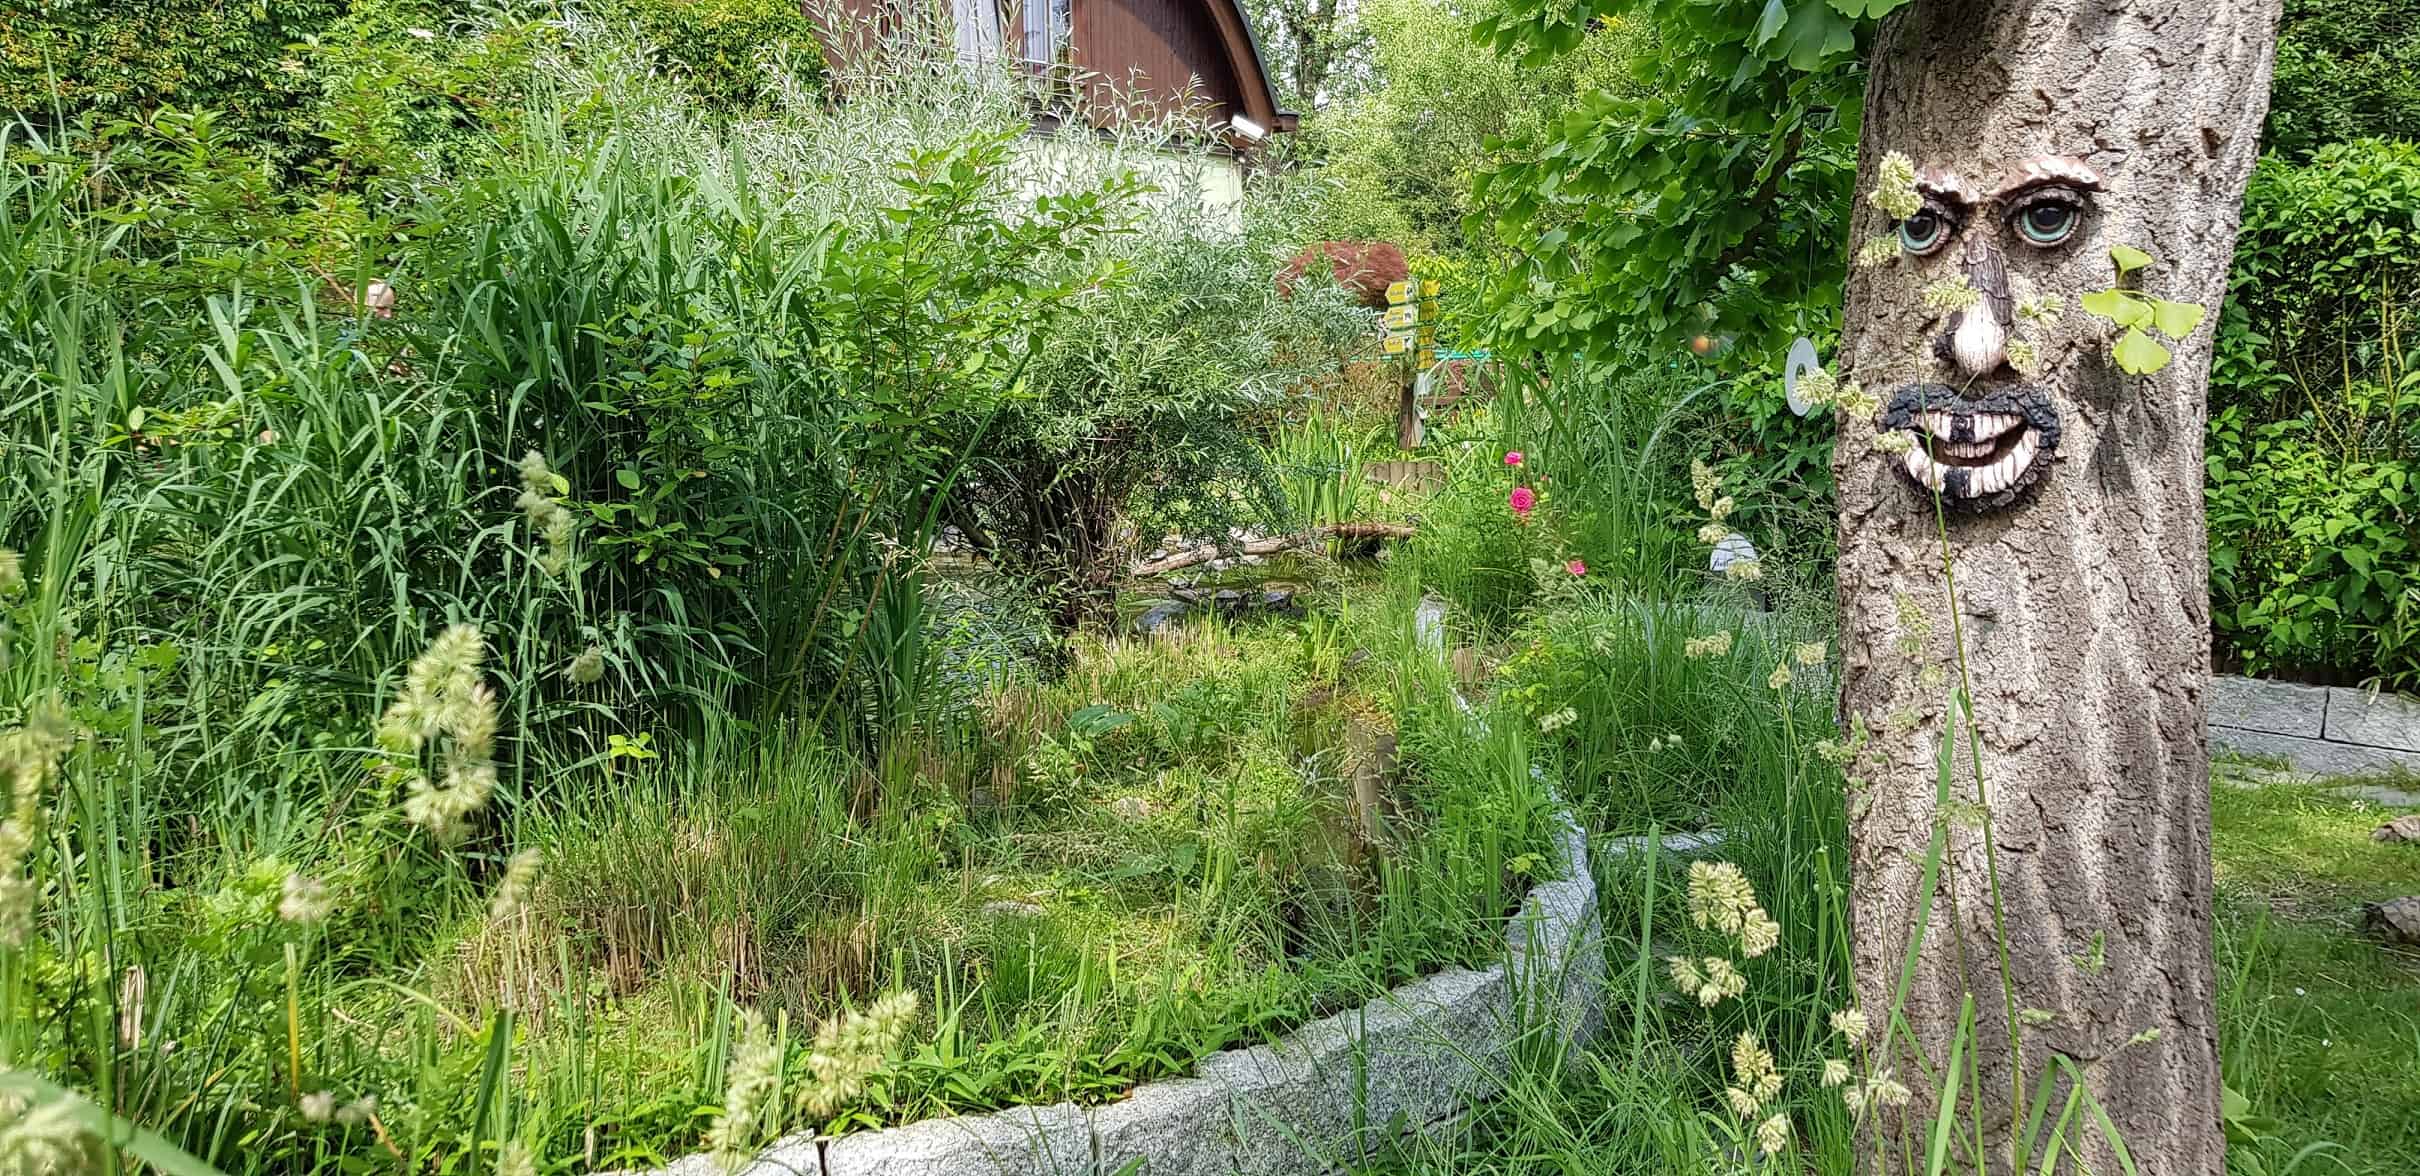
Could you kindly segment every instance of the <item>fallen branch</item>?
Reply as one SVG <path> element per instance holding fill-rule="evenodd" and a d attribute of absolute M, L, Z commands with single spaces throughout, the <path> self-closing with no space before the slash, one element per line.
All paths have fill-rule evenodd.
<path fill-rule="evenodd" d="M 1137 562 L 1130 570 L 1132 575 L 1140 577 L 1155 576 L 1231 556 L 1265 556 L 1334 539 L 1359 540 L 1408 539 L 1417 532 L 1411 524 L 1372 522 L 1351 522 L 1319 526 L 1297 534 L 1248 540 L 1230 549 L 1208 544 L 1154 560 Z"/>

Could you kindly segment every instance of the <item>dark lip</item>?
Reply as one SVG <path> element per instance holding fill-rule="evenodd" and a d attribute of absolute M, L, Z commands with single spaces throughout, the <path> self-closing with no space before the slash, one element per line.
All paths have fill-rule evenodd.
<path fill-rule="evenodd" d="M 2061 419 L 2046 390 L 2024 385 L 1973 395 L 1943 384 L 1926 383 L 1902 386 L 1889 397 L 1876 421 L 1881 428 L 1904 431 L 1929 452 L 1934 452 L 1932 442 L 1973 443 L 1976 417 L 1987 414 L 2015 415 L 2022 423 L 1997 439 L 2012 446 L 2016 438 L 2031 435 L 2036 442 L 2036 454 L 2012 485 L 1977 497 L 1966 492 L 1971 468 L 1945 462 L 1941 500 L 1951 510 L 1962 513 L 1983 513 L 2011 505 L 2045 480 L 2060 438 Z M 1926 414 L 1941 414 L 1951 421 L 1950 437 L 1937 438 L 1920 419 Z M 1933 491 L 1902 468 L 1902 476 L 1929 495 Z"/>
<path fill-rule="evenodd" d="M 1919 418 L 1924 413 L 1939 413 L 1953 417 L 1953 436 L 1941 440 L 1964 442 L 1973 440 L 1973 418 L 1984 413 L 2018 415 L 2036 436 L 2044 453 L 2057 448 L 2061 422 L 2046 390 L 2029 386 L 2005 389 L 1978 396 L 1969 395 L 1947 385 L 1930 383 L 1902 386 L 1886 401 L 1877 421 L 1882 428 L 1910 431 L 1921 439 L 1929 435 L 1922 427 Z"/>

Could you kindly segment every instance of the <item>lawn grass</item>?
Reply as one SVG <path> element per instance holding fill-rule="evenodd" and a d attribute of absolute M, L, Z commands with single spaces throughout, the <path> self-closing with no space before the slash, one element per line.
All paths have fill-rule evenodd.
<path fill-rule="evenodd" d="M 2420 892 L 2420 846 L 2374 842 L 2369 833 L 2398 811 L 2330 795 L 2324 783 L 2214 788 L 2213 809 L 2223 1064 L 2228 1084 L 2248 1098 L 2263 1139 L 2237 1142 L 2230 1164 L 2236 1173 L 2279 1172 L 2306 1148 L 2321 1147 L 2302 1163 L 2304 1172 L 2406 1173 L 2420 1154 L 2420 952 L 2388 946 L 2359 928 L 2362 904 Z"/>

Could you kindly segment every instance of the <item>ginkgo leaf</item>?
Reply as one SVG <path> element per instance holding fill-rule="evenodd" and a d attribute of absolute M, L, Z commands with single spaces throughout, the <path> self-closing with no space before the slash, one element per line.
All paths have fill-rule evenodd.
<path fill-rule="evenodd" d="M 2113 348 L 2113 357 L 2121 370 L 2132 375 L 2148 375 L 2166 366 L 2171 358 L 2171 353 L 2139 328 L 2129 328 Z"/>
<path fill-rule="evenodd" d="M 2174 339 L 2182 339 L 2193 331 L 2203 320 L 2205 308 L 2198 304 L 2177 302 L 2153 298 L 2151 302 L 2154 326 L 2162 333 Z"/>
<path fill-rule="evenodd" d="M 2109 253 L 2121 276 L 2150 265 L 2155 260 L 2152 256 L 2138 249 L 2123 245 L 2112 246 Z"/>
<path fill-rule="evenodd" d="M 1788 18 L 1788 9 L 1783 0 L 1768 0 L 1751 34 L 1750 47 L 1762 50 L 1765 44 L 1781 31 Z"/>
<path fill-rule="evenodd" d="M 2145 300 L 2127 291 L 2110 289 L 2085 293 L 2079 299 L 2079 304 L 2086 312 L 2109 320 L 2123 327 L 2139 327 L 2153 324 L 2154 313 Z"/>
<path fill-rule="evenodd" d="M 1855 49 L 1855 24 L 1834 11 L 1824 0 L 1803 0 L 1791 7 L 1781 0 L 1770 0 L 1762 11 L 1752 38 L 1751 46 L 1768 59 L 1785 59 L 1792 68 L 1803 71 L 1817 70 L 1832 56 Z"/>

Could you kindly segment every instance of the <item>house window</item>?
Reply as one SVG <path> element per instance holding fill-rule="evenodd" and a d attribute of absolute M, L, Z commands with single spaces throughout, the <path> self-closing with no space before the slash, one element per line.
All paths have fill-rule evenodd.
<path fill-rule="evenodd" d="M 951 0 L 950 8 L 958 56 L 969 62 L 992 61 L 1007 57 L 1032 65 L 1056 65 L 1072 39 L 1072 0 Z"/>
<path fill-rule="evenodd" d="M 1019 30 L 1018 53 L 1023 62 L 1052 65 L 1060 60 L 1062 50 L 1072 38 L 1072 0 L 1002 0 L 1005 26 L 1012 21 Z"/>
<path fill-rule="evenodd" d="M 1001 24 L 993 7 L 993 0 L 951 0 L 950 7 L 956 52 L 960 59 L 971 64 L 997 59 L 1001 52 Z"/>

